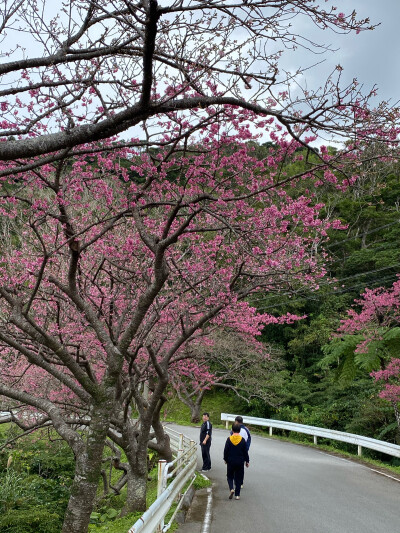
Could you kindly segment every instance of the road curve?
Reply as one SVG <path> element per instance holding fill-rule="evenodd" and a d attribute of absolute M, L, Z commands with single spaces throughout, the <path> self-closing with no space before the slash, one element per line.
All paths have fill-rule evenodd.
<path fill-rule="evenodd" d="M 208 533 L 224 533 L 228 531 L 249 533 L 400 533 L 400 482 L 352 461 L 336 457 L 315 449 L 263 437 L 253 436 L 250 452 L 250 468 L 245 470 L 245 479 L 240 501 L 228 500 L 228 488 L 226 480 L 226 467 L 222 458 L 224 444 L 229 432 L 221 429 L 214 429 L 211 449 L 212 469 L 207 475 L 213 483 L 213 500 L 211 526 Z M 199 428 L 171 426 L 198 442 Z M 187 523 L 178 532 L 191 531 L 191 525 Z M 201 469 L 201 455 L 199 449 L 198 464 Z"/>

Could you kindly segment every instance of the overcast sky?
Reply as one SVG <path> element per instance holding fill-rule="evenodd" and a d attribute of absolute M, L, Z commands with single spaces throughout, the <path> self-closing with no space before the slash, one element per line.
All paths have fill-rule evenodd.
<path fill-rule="evenodd" d="M 353 34 L 345 36 L 323 33 L 323 39 L 330 42 L 334 48 L 341 48 L 337 53 L 326 55 L 326 61 L 330 67 L 340 63 L 344 68 L 344 75 L 347 82 L 356 77 L 367 92 L 375 83 L 379 89 L 379 100 L 386 100 L 390 99 L 392 104 L 400 100 L 400 0 L 336 0 L 333 4 L 337 6 L 338 12 L 351 13 L 354 8 L 359 18 L 369 17 L 372 24 L 382 23 L 372 31 L 363 32 L 358 35 Z M 328 71 L 333 70 L 326 65 Z"/>
<path fill-rule="evenodd" d="M 355 78 L 363 86 L 362 93 L 366 95 L 375 84 L 378 89 L 377 102 L 388 99 L 393 106 L 400 101 L 400 0 L 327 0 L 326 9 L 333 5 L 337 6 L 337 13 L 342 12 L 349 14 L 355 9 L 358 19 L 369 17 L 371 24 L 380 24 L 372 31 L 361 32 L 358 36 L 354 32 L 348 35 L 342 35 L 336 34 L 331 31 L 316 31 L 315 26 L 300 17 L 296 21 L 299 25 L 296 30 L 310 39 L 338 50 L 337 52 L 328 52 L 323 56 L 310 54 L 300 50 L 296 53 L 290 52 L 284 55 L 282 67 L 293 73 L 300 68 L 306 69 L 316 63 L 325 60 L 313 69 L 305 71 L 301 84 L 315 89 L 323 83 L 329 74 L 333 72 L 336 65 L 340 64 L 343 68 L 341 84 L 342 88 L 348 84 Z M 52 10 L 56 9 L 57 1 L 48 4 Z M 28 37 L 25 45 L 30 48 Z M 324 5 L 324 0 L 320 0 L 319 4 Z"/>

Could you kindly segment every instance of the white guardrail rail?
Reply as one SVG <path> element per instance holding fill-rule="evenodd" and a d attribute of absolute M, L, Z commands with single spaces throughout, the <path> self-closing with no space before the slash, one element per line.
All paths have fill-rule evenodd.
<path fill-rule="evenodd" d="M 184 496 L 189 489 L 195 478 L 195 474 L 197 463 L 197 448 L 196 443 L 180 433 L 178 433 L 169 428 L 165 429 L 170 438 L 171 447 L 175 457 L 173 461 L 168 463 L 164 460 L 158 461 L 158 483 L 157 498 L 149 508 L 135 523 L 129 530 L 128 533 L 164 533 L 169 529 L 183 501 Z M 168 523 L 164 526 L 164 519 L 174 502 L 178 501 L 177 506 Z M 184 494 L 181 490 L 189 483 Z M 173 480 L 168 484 L 169 479 Z"/>
<path fill-rule="evenodd" d="M 398 445 L 355 434 L 343 432 L 312 426 L 294 423 L 281 420 L 266 419 L 247 416 L 243 416 L 243 421 L 245 424 L 265 427 L 269 427 L 269 434 L 273 435 L 273 428 L 282 429 L 314 436 L 314 444 L 317 444 L 318 437 L 350 443 L 358 446 L 358 455 L 361 456 L 363 447 L 381 452 L 394 457 L 400 457 L 400 446 Z M 232 423 L 237 415 L 231 414 L 221 413 L 221 420 L 226 422 L 226 428 L 228 429 L 230 421 Z"/>

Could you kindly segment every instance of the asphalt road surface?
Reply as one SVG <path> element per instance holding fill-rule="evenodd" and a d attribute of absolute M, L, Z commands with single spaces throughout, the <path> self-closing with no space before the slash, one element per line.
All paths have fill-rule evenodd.
<path fill-rule="evenodd" d="M 245 478 L 240 500 L 228 500 L 229 493 L 226 478 L 226 467 L 222 459 L 224 444 L 229 434 L 228 430 L 214 429 L 211 450 L 212 470 L 206 474 L 213 483 L 211 524 L 207 533 L 241 532 L 246 533 L 400 533 L 400 482 L 354 462 L 333 456 L 315 449 L 253 435 L 250 451 L 250 467 L 245 470 Z M 199 429 L 172 425 L 172 427 L 199 443 Z M 179 533 L 200 531 L 205 532 L 208 528 L 191 526 L 190 520 L 179 529 Z M 198 469 L 202 466 L 200 447 L 198 457 Z"/>

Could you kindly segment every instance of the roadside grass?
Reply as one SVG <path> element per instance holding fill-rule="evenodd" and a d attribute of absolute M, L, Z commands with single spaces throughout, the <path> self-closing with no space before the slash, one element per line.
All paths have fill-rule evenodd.
<path fill-rule="evenodd" d="M 212 483 L 210 479 L 205 477 L 200 473 L 196 472 L 196 478 L 193 484 L 194 490 L 198 490 L 210 487 L 212 486 Z"/>
<path fill-rule="evenodd" d="M 106 521 L 103 523 L 98 525 L 94 524 L 89 524 L 89 532 L 103 533 L 122 533 L 128 531 L 139 518 L 142 514 L 140 511 L 135 513 L 130 513 L 125 516 L 121 518 L 117 518 L 114 520 Z"/>

